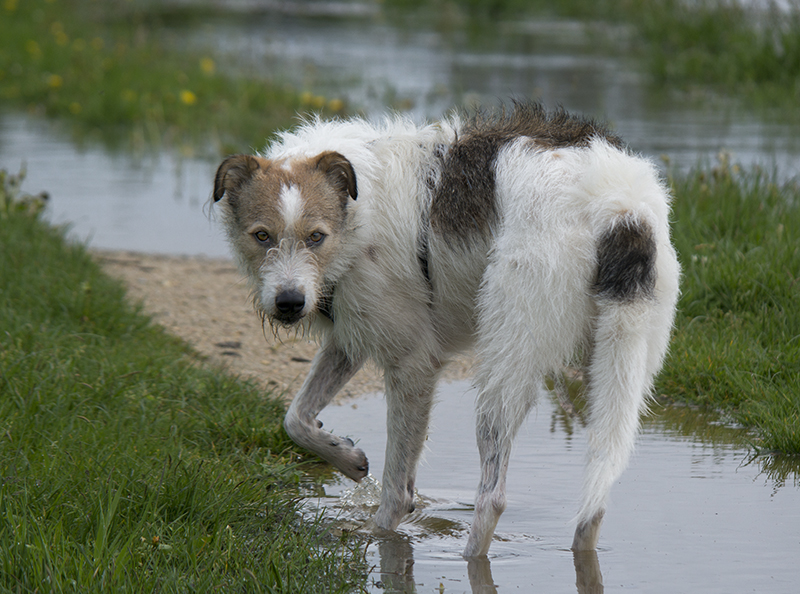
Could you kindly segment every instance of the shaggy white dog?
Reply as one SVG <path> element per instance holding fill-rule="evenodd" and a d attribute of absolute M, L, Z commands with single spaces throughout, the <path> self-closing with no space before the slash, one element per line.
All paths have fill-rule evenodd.
<path fill-rule="evenodd" d="M 308 330 L 321 344 L 309 375 L 286 415 L 285 428 L 294 441 L 321 456 L 357 482 L 368 474 L 367 458 L 351 441 L 322 430 L 317 415 L 368 358 L 384 369 L 388 410 L 388 438 L 381 504 L 373 521 L 381 529 L 394 529 L 413 508 L 416 469 L 426 435 L 435 386 L 442 366 L 452 354 L 473 345 L 477 353 L 477 437 L 482 469 L 465 557 L 485 556 L 506 501 L 505 480 L 513 440 L 523 419 L 542 392 L 546 376 L 560 373 L 565 365 L 583 365 L 587 385 L 589 452 L 573 550 L 595 549 L 609 489 L 627 465 L 649 391 L 666 352 L 678 294 L 679 266 L 668 234 L 669 196 L 652 163 L 627 151 L 620 140 L 595 123 L 560 111 L 548 114 L 539 104 L 516 104 L 506 112 L 419 126 L 397 116 L 377 125 L 361 120 L 313 121 L 284 134 L 260 156 L 234 155 L 218 168 L 214 190 L 234 252 L 253 285 L 255 307 L 270 324 Z"/>

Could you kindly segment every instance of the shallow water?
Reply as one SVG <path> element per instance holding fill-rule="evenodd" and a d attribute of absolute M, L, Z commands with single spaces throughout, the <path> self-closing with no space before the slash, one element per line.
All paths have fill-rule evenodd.
<path fill-rule="evenodd" d="M 0 166 L 15 174 L 23 166 L 28 170 L 22 190 L 33 195 L 45 190 L 51 196 L 46 213 L 49 220 L 58 224 L 68 224 L 73 237 L 94 247 L 178 255 L 229 256 L 229 251 L 219 226 L 208 217 L 208 207 L 216 163 L 165 152 L 137 157 L 127 153 L 111 153 L 94 146 L 79 148 L 55 125 L 21 115 L 0 114 Z"/>
<path fill-rule="evenodd" d="M 597 554 L 574 557 L 570 549 L 573 527 L 569 522 L 577 509 L 586 434 L 580 421 L 567 416 L 555 401 L 543 400 L 520 431 L 508 475 L 508 506 L 499 523 L 487 564 L 468 563 L 459 556 L 465 546 L 479 474 L 472 408 L 474 396 L 467 383 L 443 384 L 434 413 L 425 458 L 418 473 L 418 507 L 392 536 L 377 537 L 369 547 L 367 557 L 373 567 L 369 592 L 582 592 L 627 591 L 663 593 L 797 592 L 800 579 L 800 488 L 797 465 L 776 476 L 750 457 L 741 432 L 700 418 L 688 409 L 661 409 L 647 419 L 632 463 L 613 490 Z M 325 409 L 319 416 L 328 430 L 353 438 L 369 457 L 371 473 L 380 478 L 385 444 L 385 406 L 382 396 L 373 395 Z M 366 505 L 343 505 L 341 498 L 352 499 L 353 482 L 343 478 L 325 487 L 325 496 L 308 499 L 310 508 L 324 507 L 345 528 L 356 528 L 377 509 Z"/>
<path fill-rule="evenodd" d="M 398 23 L 379 13 L 341 18 L 337 16 L 341 3 L 332 3 L 327 17 L 272 13 L 248 14 L 245 18 L 215 19 L 179 37 L 216 53 L 231 69 L 287 81 L 295 88 L 347 101 L 349 107 L 374 117 L 384 113 L 388 105 L 418 119 L 438 119 L 455 105 L 474 104 L 493 105 L 506 98 L 539 99 L 550 107 L 560 106 L 607 121 L 636 150 L 656 157 L 667 156 L 673 166 L 683 169 L 697 165 L 699 160 L 713 160 L 720 151 L 732 152 L 736 161 L 773 166 L 794 176 L 800 169 L 800 125 L 787 123 L 784 118 L 765 119 L 718 98 L 690 101 L 685 97 L 648 89 L 646 75 L 642 73 L 624 40 L 631 34 L 624 29 L 566 20 L 528 19 L 502 25 L 490 33 L 488 28 L 477 42 L 456 26 L 417 19 L 416 23 Z M 322 11 L 327 2 L 314 3 Z"/>

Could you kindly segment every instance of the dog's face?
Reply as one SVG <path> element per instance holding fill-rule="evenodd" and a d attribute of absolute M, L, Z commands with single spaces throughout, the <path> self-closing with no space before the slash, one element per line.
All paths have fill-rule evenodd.
<path fill-rule="evenodd" d="M 248 155 L 237 155 L 226 158 L 218 169 L 215 177 L 214 202 L 221 202 L 227 234 L 237 257 L 248 273 L 255 289 L 255 305 L 270 322 L 290 327 L 310 314 L 319 312 L 332 279 L 330 275 L 347 229 L 349 204 L 357 197 L 356 177 L 350 162 L 338 152 L 326 152 L 314 157 L 275 161 Z"/>

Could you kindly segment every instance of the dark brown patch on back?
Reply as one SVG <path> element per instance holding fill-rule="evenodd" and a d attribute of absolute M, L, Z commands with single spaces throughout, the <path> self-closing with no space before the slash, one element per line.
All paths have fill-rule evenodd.
<path fill-rule="evenodd" d="M 463 136 L 454 142 L 444 159 L 441 176 L 438 186 L 434 190 L 431 204 L 430 221 L 431 228 L 448 239 L 455 236 L 483 235 L 496 220 L 496 207 L 494 198 L 495 180 L 495 160 L 500 147 L 506 141 L 496 135 L 477 132 Z"/>
<path fill-rule="evenodd" d="M 519 137 L 529 137 L 537 144 L 543 147 L 552 149 L 574 147 L 587 147 L 594 138 L 599 137 L 620 149 L 625 147 L 620 138 L 614 135 L 604 126 L 593 120 L 576 114 L 572 114 L 561 108 L 549 113 L 538 103 L 514 103 L 510 114 L 502 112 L 499 117 L 493 118 L 479 115 L 476 119 L 479 126 L 495 129 L 509 140 Z"/>
<path fill-rule="evenodd" d="M 641 298 L 648 298 L 653 296 L 656 278 L 655 260 L 656 256 L 656 244 L 652 228 L 647 223 L 628 216 L 608 230 L 600 237 L 597 248 L 598 266 L 593 289 L 598 296 L 619 301 L 631 301 Z"/>
<path fill-rule="evenodd" d="M 514 103 L 510 111 L 504 110 L 497 115 L 477 114 L 469 124 L 465 126 L 442 160 L 440 181 L 433 191 L 430 218 L 431 229 L 448 239 L 458 237 L 465 239 L 472 235 L 485 236 L 497 220 L 495 193 L 495 168 L 498 152 L 507 143 L 521 137 L 528 137 L 535 144 L 548 149 L 588 146 L 593 138 L 602 137 L 613 145 L 622 148 L 622 142 L 605 128 L 591 120 L 570 114 L 561 109 L 549 114 L 539 103 Z"/>

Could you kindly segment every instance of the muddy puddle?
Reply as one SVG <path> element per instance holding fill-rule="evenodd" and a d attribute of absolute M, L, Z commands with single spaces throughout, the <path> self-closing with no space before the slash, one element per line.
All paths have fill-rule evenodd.
<path fill-rule="evenodd" d="M 581 419 L 567 416 L 555 400 L 543 400 L 522 427 L 511 462 L 508 480 L 508 507 L 500 521 L 487 563 L 468 563 L 460 556 L 468 535 L 474 492 L 479 479 L 477 451 L 474 438 L 473 393 L 468 382 L 442 385 L 435 408 L 425 456 L 418 473 L 418 508 L 392 536 L 373 539 L 366 556 L 372 568 L 368 592 L 436 593 L 577 592 L 629 591 L 663 593 L 797 592 L 800 579 L 800 485 L 797 465 L 784 467 L 766 458 L 752 459 L 743 432 L 705 419 L 687 408 L 659 408 L 646 420 L 632 464 L 613 490 L 597 553 L 575 557 L 570 550 L 573 526 L 569 523 L 577 508 L 586 437 Z M 380 479 L 385 449 L 385 405 L 382 395 L 371 395 L 324 410 L 319 416 L 328 430 L 354 438 L 369 456 L 371 473 Z M 339 476 L 306 502 L 310 511 L 322 508 L 342 529 L 356 529 L 376 510 L 380 485 L 367 482 L 355 489 L 352 481 Z"/>

